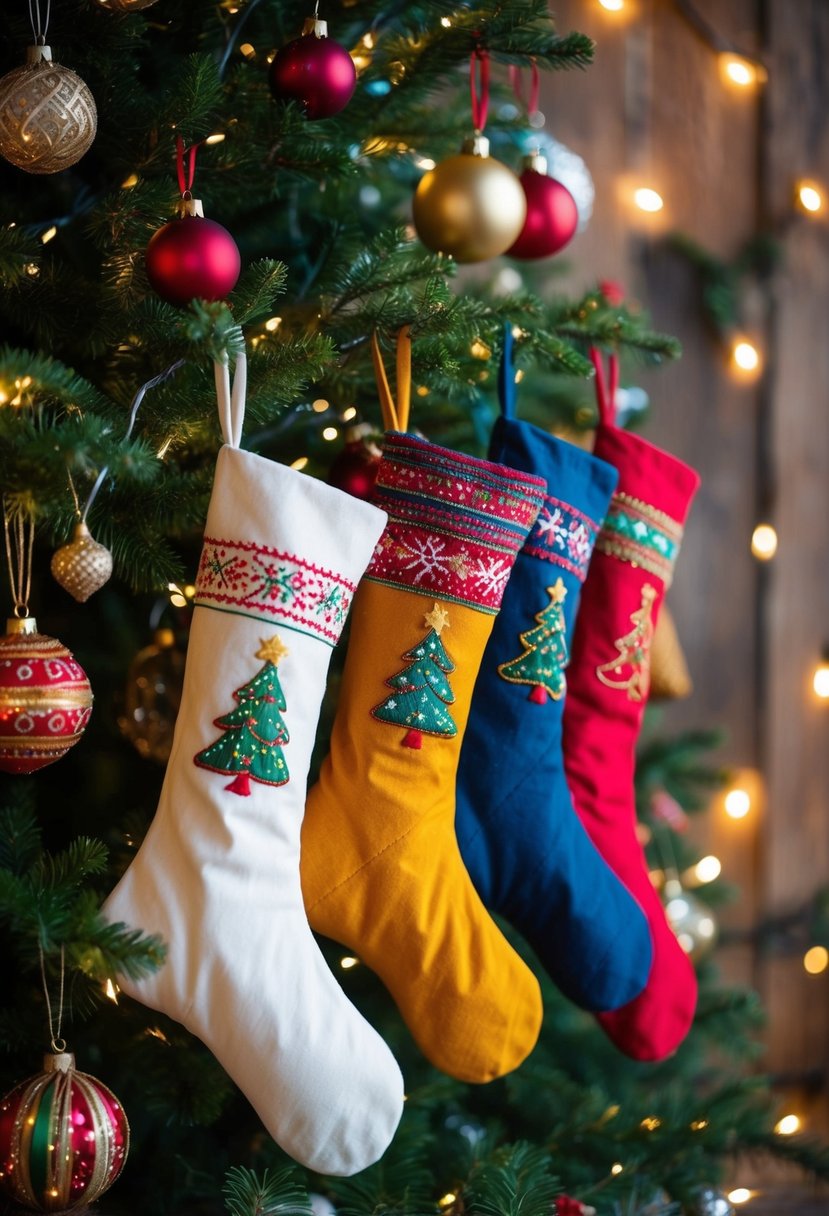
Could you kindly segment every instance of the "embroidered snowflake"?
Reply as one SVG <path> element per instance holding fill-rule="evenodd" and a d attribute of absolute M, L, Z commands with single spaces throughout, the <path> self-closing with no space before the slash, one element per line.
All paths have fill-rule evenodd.
<path fill-rule="evenodd" d="M 580 564 L 584 562 L 589 558 L 591 549 L 591 538 L 589 530 L 584 524 L 572 519 L 570 526 L 567 542 L 567 551 L 572 560 Z"/>
<path fill-rule="evenodd" d="M 487 595 L 497 599 L 501 597 L 510 572 L 510 566 L 503 558 L 491 557 L 489 558 L 478 558 L 472 576 L 473 580 L 481 589 Z"/>
<path fill-rule="evenodd" d="M 422 538 L 414 538 L 410 541 L 403 542 L 397 550 L 405 569 L 414 572 L 413 580 L 417 585 L 428 576 L 438 579 L 453 570 L 453 563 L 457 561 L 458 555 L 452 552 L 446 553 L 446 542 L 439 537 L 428 535 Z"/>
<path fill-rule="evenodd" d="M 538 518 L 537 529 L 539 540 L 543 537 L 546 544 L 564 550 L 566 546 L 568 531 L 566 518 L 561 509 L 556 507 L 552 511 L 548 508 L 544 508 Z"/>

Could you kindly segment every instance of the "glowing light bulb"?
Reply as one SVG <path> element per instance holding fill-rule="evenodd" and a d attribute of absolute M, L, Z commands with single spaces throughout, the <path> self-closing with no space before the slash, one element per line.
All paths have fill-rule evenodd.
<path fill-rule="evenodd" d="M 749 794 L 746 790 L 739 788 L 734 788 L 728 792 L 725 798 L 724 803 L 726 813 L 733 819 L 738 820 L 747 816 L 751 808 L 751 799 Z"/>
<path fill-rule="evenodd" d="M 735 1189 L 728 1193 L 727 1198 L 732 1204 L 742 1205 L 751 1199 L 753 1192 L 747 1188 L 741 1187 Z"/>
<path fill-rule="evenodd" d="M 278 330 L 282 323 L 282 316 L 275 316 L 268 319 L 265 323 L 265 328 L 267 331 L 272 333 Z"/>
<path fill-rule="evenodd" d="M 713 881 L 720 875 L 722 867 L 720 859 L 713 855 L 707 855 L 701 859 L 694 868 L 694 872 L 697 879 L 700 883 L 707 883 Z"/>
<path fill-rule="evenodd" d="M 340 961 L 341 968 L 345 970 L 349 970 L 360 964 L 359 963 L 359 959 L 353 956 L 344 956 Z"/>
<path fill-rule="evenodd" d="M 323 429 L 322 434 L 322 438 L 327 441 L 332 441 L 337 438 L 338 434 L 337 427 L 329 426 Z"/>
<path fill-rule="evenodd" d="M 777 532 L 771 524 L 757 524 L 753 532 L 751 540 L 751 551 L 754 557 L 762 561 L 769 561 L 775 556 L 778 544 Z"/>
<path fill-rule="evenodd" d="M 139 179 L 137 174 L 133 173 L 128 176 L 121 184 L 121 188 L 126 189 L 134 188 L 138 183 Z"/>
<path fill-rule="evenodd" d="M 470 347 L 470 354 L 477 359 L 485 360 L 490 358 L 492 353 L 490 347 L 479 338 L 475 338 Z"/>
<path fill-rule="evenodd" d="M 796 200 L 801 209 L 810 214 L 815 214 L 824 209 L 824 198 L 822 189 L 816 182 L 804 180 L 796 184 Z"/>
<path fill-rule="evenodd" d="M 779 1135 L 786 1136 L 796 1134 L 801 1128 L 801 1119 L 795 1114 L 789 1114 L 782 1117 L 777 1123 L 774 1128 L 775 1133 Z"/>
<path fill-rule="evenodd" d="M 41 234 L 41 241 L 44 245 L 51 241 L 57 234 L 58 230 L 56 226 L 52 225 Z"/>
<path fill-rule="evenodd" d="M 647 213 L 656 213 L 662 210 L 664 206 L 664 201 L 661 195 L 654 189 L 647 187 L 639 187 L 634 192 L 634 202 L 638 209 Z"/>
<path fill-rule="evenodd" d="M 829 662 L 825 658 L 816 668 L 813 675 L 813 689 L 816 695 L 823 700 L 829 699 Z"/>
<path fill-rule="evenodd" d="M 615 1162 L 611 1167 L 610 1172 L 612 1175 L 616 1176 L 623 1172 L 623 1164 L 619 1162 Z"/>
<path fill-rule="evenodd" d="M 761 66 L 739 55 L 726 52 L 719 56 L 720 71 L 724 80 L 728 83 L 742 89 L 752 86 L 766 78 L 766 72 Z"/>
<path fill-rule="evenodd" d="M 615 12 L 621 11 L 624 7 L 624 0 L 599 0 L 599 3 L 606 11 Z"/>
<path fill-rule="evenodd" d="M 325 399 L 320 398 L 313 401 L 312 406 L 313 412 L 322 413 L 329 409 L 329 402 Z"/>
<path fill-rule="evenodd" d="M 755 373 L 759 371 L 761 364 L 760 352 L 756 346 L 745 337 L 736 337 L 732 343 L 731 354 L 732 363 L 739 372 L 748 373 Z"/>
<path fill-rule="evenodd" d="M 344 410 L 342 415 L 343 421 L 349 421 L 356 417 L 357 413 L 356 407 L 350 406 Z"/>
<path fill-rule="evenodd" d="M 829 951 L 823 946 L 817 945 L 810 948 L 805 954 L 803 958 L 803 966 L 807 973 L 813 975 L 822 974 L 829 966 Z"/>
<path fill-rule="evenodd" d="M 226 138 L 225 133 L 220 132 L 209 135 L 205 140 L 205 144 L 210 145 L 214 145 L 223 142 Z"/>
<path fill-rule="evenodd" d="M 452 24 L 451 19 L 444 15 L 441 19 L 441 25 L 445 28 L 450 28 Z M 454 1195 L 452 1198 L 454 1199 Z"/>
<path fill-rule="evenodd" d="M 290 466 L 293 469 L 297 471 L 301 471 L 309 464 L 309 458 L 306 456 L 301 456 L 292 462 Z"/>
<path fill-rule="evenodd" d="M 438 1206 L 442 1209 L 450 1207 L 457 1199 L 456 1193 L 452 1192 L 448 1192 L 438 1200 Z"/>

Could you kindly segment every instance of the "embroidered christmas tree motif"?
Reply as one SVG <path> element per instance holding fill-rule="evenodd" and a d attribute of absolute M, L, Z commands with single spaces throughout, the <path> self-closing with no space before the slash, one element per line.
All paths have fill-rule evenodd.
<path fill-rule="evenodd" d="M 652 606 L 657 593 L 651 585 L 647 583 L 642 586 L 640 608 L 629 616 L 635 628 L 614 643 L 618 651 L 617 658 L 596 668 L 596 674 L 601 682 L 611 688 L 627 690 L 628 700 L 641 701 L 647 698 L 650 682 L 650 647 L 653 635 Z"/>
<path fill-rule="evenodd" d="M 403 654 L 403 659 L 411 660 L 410 665 L 384 682 L 393 690 L 392 695 L 371 710 L 372 716 L 386 723 L 409 728 L 401 744 L 414 749 L 421 749 L 423 734 L 450 737 L 457 735 L 457 727 L 446 707 L 455 701 L 454 694 L 446 677 L 456 668 L 447 653 L 440 636 L 444 628 L 449 627 L 448 612 L 436 602 L 431 611 L 424 616 L 424 623 L 430 629 L 421 642 Z"/>
<path fill-rule="evenodd" d="M 227 714 L 215 720 L 214 725 L 227 732 L 193 758 L 196 765 L 225 775 L 235 775 L 235 779 L 224 788 L 241 796 L 250 796 L 250 779 L 269 785 L 279 786 L 288 782 L 289 774 L 281 746 L 289 741 L 289 734 L 280 712 L 286 710 L 286 703 L 277 672 L 277 665 L 289 651 L 276 635 L 263 641 L 255 656 L 265 663 L 254 677 L 234 693 L 239 704 Z"/>
<path fill-rule="evenodd" d="M 569 658 L 566 640 L 566 624 L 562 605 L 568 593 L 560 577 L 553 586 L 546 589 L 550 599 L 548 606 L 534 616 L 538 626 L 520 634 L 519 639 L 525 649 L 523 654 L 499 666 L 498 671 L 502 678 L 510 682 L 532 685 L 528 700 L 542 705 L 550 697 L 557 701 L 564 695 L 566 684 L 564 670 Z"/>

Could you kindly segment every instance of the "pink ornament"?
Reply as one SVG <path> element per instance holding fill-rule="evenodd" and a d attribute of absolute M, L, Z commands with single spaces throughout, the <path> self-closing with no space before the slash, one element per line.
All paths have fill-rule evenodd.
<path fill-rule="evenodd" d="M 34 618 L 9 622 L 7 634 L 0 638 L 0 771 L 16 774 L 29 774 L 61 758 L 80 738 L 90 718 L 93 698 L 88 678 L 70 652 L 56 639 L 37 633 Z"/>
<path fill-rule="evenodd" d="M 184 305 L 193 299 L 219 300 L 227 296 L 238 280 L 241 264 L 239 250 L 229 232 L 221 224 L 199 215 L 186 214 L 169 222 L 156 232 L 150 240 L 145 256 L 148 277 L 153 288 L 161 298 L 174 305 Z"/>
<path fill-rule="evenodd" d="M 327 37 L 327 23 L 310 17 L 305 23 L 302 34 L 279 50 L 272 63 L 269 76 L 271 90 L 277 99 L 296 102 L 301 105 L 307 118 L 314 120 L 331 116 L 341 111 L 348 103 L 356 87 L 356 71 L 353 61 L 345 48 Z"/>
<path fill-rule="evenodd" d="M 527 206 L 527 212 L 524 226 L 515 242 L 507 251 L 507 256 L 528 260 L 548 257 L 564 248 L 572 238 L 577 230 L 579 217 L 576 202 L 568 189 L 555 179 L 547 176 L 545 158 L 534 155 L 528 158 L 519 179 L 524 190 Z"/>

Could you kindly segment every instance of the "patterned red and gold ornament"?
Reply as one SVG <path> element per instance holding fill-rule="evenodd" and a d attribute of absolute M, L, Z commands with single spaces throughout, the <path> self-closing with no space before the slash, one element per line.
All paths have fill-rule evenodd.
<path fill-rule="evenodd" d="M 29 774 L 61 758 L 80 738 L 90 718 L 93 698 L 88 677 L 67 648 L 57 639 L 38 633 L 35 618 L 8 620 L 6 635 L 0 639 L 0 770 L 15 774 Z"/>
<path fill-rule="evenodd" d="M 0 1101 L 0 1187 L 11 1200 L 39 1212 L 71 1212 L 83 1209 L 99 1198 L 118 1177 L 126 1160 L 129 1146 L 129 1126 L 121 1104 L 110 1090 L 93 1076 L 76 1070 L 74 1054 L 63 1051 L 45 1055 L 43 1071 L 18 1085 Z"/>

